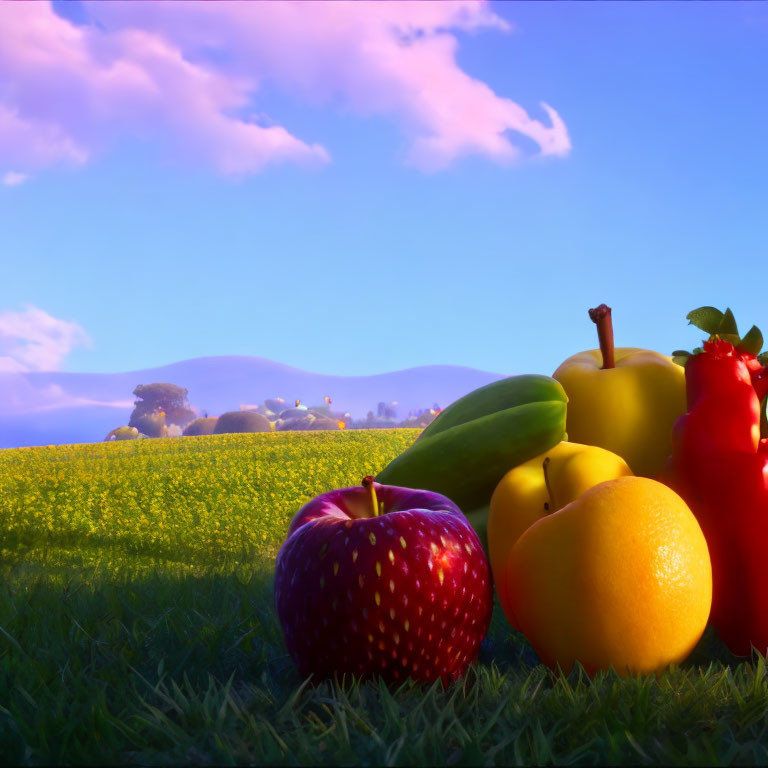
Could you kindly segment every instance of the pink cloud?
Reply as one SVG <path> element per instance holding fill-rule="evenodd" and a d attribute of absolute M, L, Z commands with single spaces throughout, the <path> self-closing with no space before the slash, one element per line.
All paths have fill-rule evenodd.
<path fill-rule="evenodd" d="M 75 346 L 90 345 L 90 339 L 81 326 L 74 322 L 59 319 L 36 307 L 29 305 L 22 311 L 6 310 L 0 314 L 0 373 L 11 373 L 56 370 L 64 358 Z"/>
<path fill-rule="evenodd" d="M 28 179 L 28 175 L 26 174 L 15 171 L 8 171 L 3 174 L 2 181 L 3 185 L 11 187 L 23 184 Z"/>
<path fill-rule="evenodd" d="M 322 147 L 305 143 L 280 126 L 265 127 L 233 117 L 231 113 L 248 105 L 253 85 L 248 79 L 227 75 L 187 60 L 178 46 L 159 35 L 134 27 L 105 33 L 96 26 L 76 26 L 56 15 L 48 4 L 34 2 L 0 4 L 0 81 L 11 85 L 0 89 L 0 165 L 32 170 L 60 162 L 81 164 L 114 136 L 123 133 L 142 136 L 160 134 L 173 152 L 206 160 L 223 173 L 240 174 L 256 172 L 270 161 L 326 162 L 328 155 Z"/>
<path fill-rule="evenodd" d="M 38 385 L 24 375 L 14 375 L 18 372 L 7 372 L 0 369 L 0 417 L 17 417 L 22 414 L 39 413 L 57 409 L 90 406 L 102 406 L 125 410 L 133 407 L 134 401 L 129 399 L 123 400 L 100 400 L 81 397 L 69 393 L 62 387 L 54 383 Z"/>
<path fill-rule="evenodd" d="M 394 120 L 404 132 L 407 162 L 423 170 L 438 170 L 462 155 L 477 154 L 505 164 L 524 155 L 515 142 L 515 132 L 535 141 L 541 155 L 565 155 L 571 147 L 566 126 L 553 108 L 543 103 L 547 123 L 531 118 L 525 109 L 464 72 L 457 64 L 458 31 L 507 30 L 509 25 L 478 0 L 447 2 L 261 2 L 87 3 L 91 24 L 77 26 L 57 16 L 46 3 L 0 3 L 0 79 L 12 84 L 0 91 L 0 164 L 26 171 L 58 162 L 81 163 L 103 149 L 111 137 L 123 132 L 162 140 L 171 151 L 203 159 L 220 172 L 239 175 L 257 172 L 271 161 L 327 162 L 327 148 L 296 137 L 282 125 L 261 123 L 243 116 L 258 110 L 259 88 L 266 82 L 304 102 Z"/>

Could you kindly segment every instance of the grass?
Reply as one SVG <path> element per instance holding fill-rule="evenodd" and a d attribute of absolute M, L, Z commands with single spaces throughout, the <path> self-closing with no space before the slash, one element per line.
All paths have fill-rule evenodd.
<path fill-rule="evenodd" d="M 414 430 L 226 436 L 0 451 L 0 762 L 16 764 L 283 764 L 468 765 L 565 763 L 634 764 L 763 764 L 768 762 L 768 678 L 764 659 L 735 660 L 709 632 L 689 660 L 657 677 L 620 678 L 605 672 L 590 680 L 578 670 L 566 677 L 541 666 L 523 637 L 509 629 L 497 607 L 477 664 L 453 686 L 405 684 L 396 687 L 346 678 L 318 683 L 300 679 L 285 651 L 272 600 L 273 561 L 292 514 L 310 497 L 329 488 L 358 483 L 362 475 L 375 472 L 415 438 Z"/>

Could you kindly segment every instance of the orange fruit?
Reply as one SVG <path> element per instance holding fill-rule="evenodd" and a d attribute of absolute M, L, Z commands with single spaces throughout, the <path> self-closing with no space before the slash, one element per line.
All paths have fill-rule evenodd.
<path fill-rule="evenodd" d="M 560 510 L 537 521 L 520 536 L 509 554 L 503 578 L 511 609 L 520 628 L 544 663 L 570 671 L 577 659 L 589 674 L 612 666 L 619 674 L 651 673 L 683 660 L 696 645 L 707 624 L 712 598 L 711 566 L 707 545 L 698 522 L 683 500 L 665 485 L 651 479 L 629 476 L 599 483 Z"/>

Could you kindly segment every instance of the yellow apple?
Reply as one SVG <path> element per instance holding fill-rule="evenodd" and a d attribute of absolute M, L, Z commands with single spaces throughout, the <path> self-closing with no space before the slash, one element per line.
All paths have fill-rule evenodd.
<path fill-rule="evenodd" d="M 510 551 L 519 537 L 535 522 L 577 499 L 586 491 L 603 481 L 632 474 L 628 465 L 620 456 L 595 446 L 563 441 L 548 451 L 510 470 L 498 484 L 491 498 L 487 526 L 487 536 L 490 564 L 502 607 L 510 624 L 516 627 L 516 622 L 510 611 L 503 574 Z"/>

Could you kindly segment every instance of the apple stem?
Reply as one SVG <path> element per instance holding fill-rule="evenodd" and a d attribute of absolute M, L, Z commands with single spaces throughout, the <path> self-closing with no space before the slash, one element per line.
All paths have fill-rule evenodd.
<path fill-rule="evenodd" d="M 362 483 L 363 487 L 367 490 L 373 512 L 373 516 L 376 517 L 384 513 L 383 510 L 384 505 L 383 502 L 379 505 L 375 488 L 375 481 L 373 476 L 367 476 L 363 478 Z"/>
<path fill-rule="evenodd" d="M 544 460 L 542 465 L 546 489 L 549 497 L 549 502 L 545 502 L 544 506 L 546 511 L 554 511 L 556 510 L 553 491 L 548 473 L 548 468 L 550 461 L 550 457 L 547 456 Z"/>
<path fill-rule="evenodd" d="M 611 308 L 604 304 L 600 304 L 598 307 L 588 310 L 590 319 L 597 325 L 598 338 L 603 361 L 602 369 L 610 369 L 615 367 L 614 356 L 614 341 L 611 312 Z"/>

